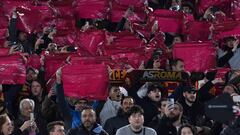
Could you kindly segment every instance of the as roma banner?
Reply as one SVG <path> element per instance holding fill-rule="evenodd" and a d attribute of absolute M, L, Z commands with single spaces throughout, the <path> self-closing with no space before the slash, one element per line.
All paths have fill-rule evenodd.
<path fill-rule="evenodd" d="M 98 64 L 94 63 L 90 64 L 74 63 L 71 65 L 66 65 L 62 70 L 62 77 L 64 92 L 65 96 L 81 98 L 95 99 L 98 100 L 105 100 L 107 97 L 108 89 L 107 91 L 108 85 L 108 79 L 109 81 L 107 69 L 105 64 Z"/>
<path fill-rule="evenodd" d="M 127 75 L 132 81 L 133 78 L 135 82 L 137 78 L 138 81 L 145 82 L 156 82 L 173 81 L 181 82 L 183 81 L 187 81 L 188 77 L 188 74 L 184 72 L 167 71 L 157 70 L 135 70 L 133 71 Z"/>

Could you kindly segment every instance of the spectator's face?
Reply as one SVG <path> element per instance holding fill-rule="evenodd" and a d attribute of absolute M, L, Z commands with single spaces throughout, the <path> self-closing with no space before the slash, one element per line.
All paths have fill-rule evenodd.
<path fill-rule="evenodd" d="M 127 112 L 134 104 L 134 100 L 131 98 L 125 98 L 122 103 L 122 108 L 124 112 Z"/>
<path fill-rule="evenodd" d="M 174 66 L 172 66 L 173 71 L 184 71 L 185 70 L 184 65 L 185 64 L 181 61 L 178 61 L 176 65 Z"/>
<path fill-rule="evenodd" d="M 179 105 L 175 104 L 174 105 L 173 109 L 172 109 L 166 114 L 169 119 L 170 117 L 170 120 L 174 122 L 180 119 L 181 116 L 181 112 L 182 113 L 180 108 Z"/>
<path fill-rule="evenodd" d="M 161 64 L 159 59 L 155 59 L 154 61 L 153 59 L 153 69 L 160 69 Z"/>
<path fill-rule="evenodd" d="M 162 101 L 161 103 L 160 112 L 164 114 L 165 114 L 165 110 L 167 105 L 167 101 Z"/>
<path fill-rule="evenodd" d="M 191 103 L 194 103 L 196 100 L 196 92 L 194 91 L 187 91 L 183 93 L 183 95 L 185 98 L 185 100 Z"/>
<path fill-rule="evenodd" d="M 175 37 L 174 37 L 172 45 L 173 43 L 173 45 L 177 43 L 181 43 L 182 41 L 181 37 L 177 36 Z"/>
<path fill-rule="evenodd" d="M 184 6 L 182 9 L 183 12 L 189 14 L 193 13 L 192 12 L 191 10 L 188 6 Z"/>
<path fill-rule="evenodd" d="M 43 30 L 44 35 L 45 34 L 49 34 L 51 30 L 51 28 L 49 27 L 44 27 Z"/>
<path fill-rule="evenodd" d="M 83 110 L 81 114 L 81 119 L 83 124 L 85 128 L 91 128 L 96 122 L 96 115 L 94 111 L 95 110 L 89 109 L 85 109 L 87 110 Z"/>
<path fill-rule="evenodd" d="M 142 127 L 144 122 L 144 118 L 143 114 L 139 113 L 133 113 L 135 114 L 130 114 L 132 115 L 128 118 L 130 125 L 136 129 L 141 129 L 141 127 Z"/>
<path fill-rule="evenodd" d="M 160 89 L 156 88 L 158 89 L 151 90 L 148 94 L 148 96 L 152 101 L 159 102 L 161 99 L 161 93 Z"/>
<path fill-rule="evenodd" d="M 32 113 L 34 109 L 32 105 L 28 102 L 24 102 L 23 105 L 23 107 L 21 111 L 22 115 L 26 117 L 30 118 L 30 113 Z"/>
<path fill-rule="evenodd" d="M 192 130 L 188 127 L 184 127 L 183 129 L 182 127 L 181 134 L 182 135 L 193 135 L 193 134 Z"/>
<path fill-rule="evenodd" d="M 234 88 L 231 86 L 228 85 L 224 87 L 223 92 L 223 93 L 227 93 L 231 95 L 234 93 L 235 93 Z"/>
<path fill-rule="evenodd" d="M 36 79 L 36 73 L 31 70 L 29 70 L 26 76 L 27 81 L 31 81 L 35 79 Z"/>
<path fill-rule="evenodd" d="M 111 89 L 109 93 L 109 96 L 111 100 L 116 101 L 121 101 L 122 97 L 122 94 L 119 87 L 115 86 L 111 87 Z"/>
<path fill-rule="evenodd" d="M 83 109 L 83 108 L 87 106 L 87 101 L 85 100 L 81 100 L 81 99 L 78 101 L 77 102 L 75 105 L 75 110 L 80 111 L 80 113 Z"/>
<path fill-rule="evenodd" d="M 39 82 L 35 81 L 33 81 L 31 85 L 31 91 L 33 95 L 33 96 L 37 96 L 41 95 L 42 91 L 41 83 L 40 85 Z"/>
<path fill-rule="evenodd" d="M 233 48 L 233 45 L 235 41 L 234 39 L 229 39 L 226 43 L 226 44 L 229 48 Z"/>
<path fill-rule="evenodd" d="M 130 21 L 129 23 L 128 19 L 124 25 L 124 27 L 126 30 L 130 30 Z"/>
<path fill-rule="evenodd" d="M 3 133 L 3 135 L 10 135 L 13 131 L 13 124 L 8 116 L 7 118 L 6 116 L 6 122 L 2 125 L 1 129 L 1 133 Z"/>
<path fill-rule="evenodd" d="M 23 32 L 20 32 L 18 37 L 20 41 L 26 41 L 27 39 L 27 34 Z"/>
<path fill-rule="evenodd" d="M 181 0 L 172 0 L 172 5 L 171 3 L 172 6 L 181 5 Z"/>
<path fill-rule="evenodd" d="M 55 124 L 54 129 L 51 133 L 50 131 L 50 135 L 65 135 L 65 131 L 64 126 L 60 125 L 56 125 Z"/>

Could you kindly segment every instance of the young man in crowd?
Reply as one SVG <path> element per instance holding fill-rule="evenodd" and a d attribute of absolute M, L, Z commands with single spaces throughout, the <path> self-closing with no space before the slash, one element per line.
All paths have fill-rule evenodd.
<path fill-rule="evenodd" d="M 117 116 L 111 118 L 107 120 L 104 126 L 104 128 L 109 134 L 110 135 L 115 135 L 117 130 L 118 129 L 124 126 L 129 124 L 128 119 L 128 112 L 130 108 L 134 105 L 134 99 L 132 97 L 128 96 L 126 97 L 124 97 L 121 102 L 121 108 L 119 108 Z"/>
<path fill-rule="evenodd" d="M 128 120 L 130 124 L 121 128 L 117 130 L 116 135 L 157 135 L 155 130 L 151 128 L 143 126 L 144 122 L 144 112 L 142 108 L 140 106 L 136 105 L 132 107 L 129 111 L 129 115 Z"/>
<path fill-rule="evenodd" d="M 48 135 L 65 135 L 64 122 L 62 121 L 54 121 L 52 122 L 47 125 Z"/>

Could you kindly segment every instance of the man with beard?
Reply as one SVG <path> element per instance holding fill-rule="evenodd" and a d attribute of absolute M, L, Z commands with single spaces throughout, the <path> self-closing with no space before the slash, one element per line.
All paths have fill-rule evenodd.
<path fill-rule="evenodd" d="M 125 98 L 121 101 L 121 109 L 120 107 L 117 115 L 117 116 L 111 118 L 107 120 L 104 126 L 104 128 L 109 135 L 115 135 L 117 130 L 118 129 L 124 126 L 129 124 L 128 120 L 127 117 L 128 119 L 127 113 L 132 106 L 134 105 L 134 101 L 132 97 L 128 96 L 127 97 L 123 97 Z"/>
<path fill-rule="evenodd" d="M 157 132 L 158 135 L 177 135 L 177 130 L 183 123 L 182 118 L 183 110 L 182 106 L 178 103 L 174 103 L 174 106 L 172 106 L 168 105 L 165 109 L 165 114 L 160 120 L 157 126 L 153 127 Z"/>
<path fill-rule="evenodd" d="M 132 107 L 128 112 L 129 116 L 128 115 L 128 120 L 130 124 L 121 128 L 117 130 L 116 135 L 157 135 L 155 130 L 154 130 L 151 128 L 143 126 L 144 120 L 144 112 L 142 108 L 140 106 L 136 105 Z"/>
<path fill-rule="evenodd" d="M 192 86 L 185 86 L 183 92 L 184 90 L 183 95 L 178 101 L 183 107 L 183 117 L 187 119 L 190 124 L 195 125 L 200 124 L 197 122 L 200 122 L 204 116 L 204 108 L 203 104 L 200 103 L 197 99 L 197 93 L 196 95 L 197 90 Z"/>
<path fill-rule="evenodd" d="M 102 127 L 98 124 L 96 122 L 96 114 L 92 107 L 87 107 L 83 109 L 81 115 L 82 124 L 78 127 L 71 129 L 68 131 L 67 135 L 108 135 L 106 131 L 104 131 Z"/>

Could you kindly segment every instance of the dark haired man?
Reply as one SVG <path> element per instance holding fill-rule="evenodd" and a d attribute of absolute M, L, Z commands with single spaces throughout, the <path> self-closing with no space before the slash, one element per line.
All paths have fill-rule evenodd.
<path fill-rule="evenodd" d="M 110 135 L 115 135 L 117 130 L 118 129 L 124 126 L 129 124 L 128 119 L 128 112 L 130 108 L 134 105 L 134 99 L 132 97 L 128 96 L 126 97 L 124 97 L 121 102 L 121 108 L 119 108 L 117 116 L 111 118 L 107 120 L 104 126 L 104 128 L 109 134 Z"/>
<path fill-rule="evenodd" d="M 65 135 L 64 123 L 61 121 L 54 121 L 50 123 L 47 125 L 48 134 L 51 135 Z"/>
<path fill-rule="evenodd" d="M 155 130 L 154 129 L 143 126 L 144 120 L 144 112 L 142 108 L 140 106 L 136 105 L 134 106 L 130 109 L 128 113 L 129 113 L 128 120 L 130 124 L 121 128 L 117 130 L 116 135 L 157 135 Z"/>
<path fill-rule="evenodd" d="M 101 127 L 98 123 L 97 125 L 96 118 L 96 113 L 93 109 L 92 107 L 85 107 L 82 111 L 81 116 L 82 124 L 79 126 L 75 128 L 69 130 L 67 135 L 108 135 L 108 134 L 104 129 L 103 131 L 102 125 Z"/>

